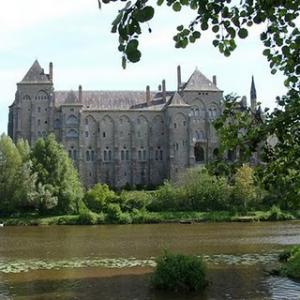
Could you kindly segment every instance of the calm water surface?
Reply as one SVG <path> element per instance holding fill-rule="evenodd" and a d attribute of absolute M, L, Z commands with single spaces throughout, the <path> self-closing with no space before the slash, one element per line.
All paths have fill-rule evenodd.
<path fill-rule="evenodd" d="M 155 300 L 190 299 L 300 299 L 300 284 L 289 279 L 267 275 L 266 270 L 276 266 L 278 253 L 289 245 L 300 244 L 300 221 L 291 222 L 263 223 L 226 223 L 176 224 L 101 226 L 62 226 L 40 227 L 8 227 L 0 228 L 0 300 L 21 299 L 31 300 L 74 299 L 133 299 L 140 300 L 151 299 Z M 152 289 L 149 283 L 155 257 L 160 254 L 163 248 L 185 253 L 204 256 L 208 264 L 208 273 L 210 284 L 205 292 L 186 295 L 179 295 L 172 293 L 157 292 Z"/>

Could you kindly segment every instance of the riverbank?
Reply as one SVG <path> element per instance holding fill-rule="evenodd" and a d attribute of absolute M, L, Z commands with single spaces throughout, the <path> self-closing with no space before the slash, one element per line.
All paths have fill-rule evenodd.
<path fill-rule="evenodd" d="M 30 214 L 16 217 L 0 218 L 0 222 L 5 226 L 27 226 L 50 225 L 89 225 L 112 224 L 141 224 L 164 223 L 180 223 L 184 224 L 204 222 L 248 222 L 271 221 L 293 220 L 300 219 L 300 211 L 279 212 L 270 210 L 268 211 L 257 211 L 244 214 L 237 213 L 226 211 L 202 212 L 193 211 L 189 212 L 160 212 L 136 211 L 122 214 L 119 219 L 110 219 L 107 214 L 102 213 L 98 214 L 90 212 L 86 212 L 82 214 L 76 215 L 41 216 L 33 214 Z"/>

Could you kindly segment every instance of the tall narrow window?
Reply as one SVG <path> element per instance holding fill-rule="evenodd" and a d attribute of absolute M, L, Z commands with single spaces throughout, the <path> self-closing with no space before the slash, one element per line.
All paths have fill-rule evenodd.
<path fill-rule="evenodd" d="M 86 161 L 90 161 L 90 151 L 86 151 Z"/>

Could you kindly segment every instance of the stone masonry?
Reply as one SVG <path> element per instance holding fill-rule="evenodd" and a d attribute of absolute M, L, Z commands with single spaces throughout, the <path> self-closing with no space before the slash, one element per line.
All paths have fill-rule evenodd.
<path fill-rule="evenodd" d="M 177 69 L 177 91 L 167 91 L 164 79 L 157 91 L 151 91 L 148 85 L 145 91 L 84 91 L 80 85 L 77 91 L 55 91 L 53 80 L 53 63 L 49 64 L 49 73 L 45 74 L 38 61 L 35 61 L 21 82 L 17 83 L 17 89 L 14 102 L 9 108 L 9 116 L 8 133 L 14 141 L 20 138 L 26 138 L 32 146 L 38 138 L 54 133 L 58 141 L 62 143 L 77 168 L 82 179 L 86 186 L 90 186 L 98 182 L 106 183 L 113 187 L 148 185 L 157 185 L 162 183 L 164 179 L 175 179 L 181 170 L 199 164 L 204 164 L 218 155 L 218 141 L 212 122 L 221 112 L 221 101 L 224 93 L 217 87 L 216 76 L 210 82 L 197 68 L 186 82 L 182 82 L 180 65 Z"/>

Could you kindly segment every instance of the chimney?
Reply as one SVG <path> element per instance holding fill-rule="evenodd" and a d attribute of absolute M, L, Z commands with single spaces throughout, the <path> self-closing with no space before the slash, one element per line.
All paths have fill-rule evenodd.
<path fill-rule="evenodd" d="M 49 75 L 50 81 L 53 81 L 53 64 L 51 61 L 49 64 Z"/>
<path fill-rule="evenodd" d="M 150 106 L 151 105 L 150 100 L 150 87 L 148 84 L 146 87 L 146 100 L 147 106 Z"/>
<path fill-rule="evenodd" d="M 162 81 L 162 98 L 164 103 L 166 103 L 166 83 L 165 79 L 163 80 Z"/>
<path fill-rule="evenodd" d="M 82 103 L 82 87 L 80 84 L 78 90 L 78 95 L 79 103 Z"/>
<path fill-rule="evenodd" d="M 213 83 L 216 87 L 217 85 L 217 76 L 215 75 L 213 75 Z"/>
<path fill-rule="evenodd" d="M 177 67 L 177 89 L 179 92 L 181 85 L 181 67 L 179 64 Z"/>
<path fill-rule="evenodd" d="M 161 91 L 162 89 L 162 87 L 160 83 L 158 86 L 158 91 Z"/>

